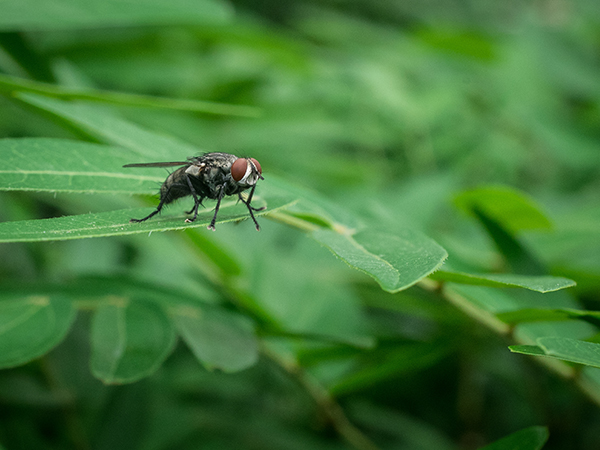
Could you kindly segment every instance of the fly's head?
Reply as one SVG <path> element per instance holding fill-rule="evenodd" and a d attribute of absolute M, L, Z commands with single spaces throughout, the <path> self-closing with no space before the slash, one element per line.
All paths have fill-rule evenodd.
<path fill-rule="evenodd" d="M 259 179 L 263 179 L 262 174 L 262 168 L 256 159 L 252 158 L 239 158 L 231 165 L 231 175 L 234 181 L 240 186 L 244 188 L 254 186 Z"/>

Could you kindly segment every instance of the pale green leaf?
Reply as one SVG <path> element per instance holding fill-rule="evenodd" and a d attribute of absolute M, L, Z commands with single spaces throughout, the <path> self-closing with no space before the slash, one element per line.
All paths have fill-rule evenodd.
<path fill-rule="evenodd" d="M 115 298 L 108 304 L 98 307 L 95 313 L 92 324 L 91 345 L 92 349 L 91 360 L 91 367 L 93 375 L 106 383 L 128 383 L 136 381 L 153 373 L 162 363 L 171 352 L 176 340 L 176 336 L 172 324 L 159 307 L 155 304 L 123 298 Z"/>
<path fill-rule="evenodd" d="M 311 236 L 352 267 L 362 271 L 375 279 L 385 291 L 396 292 L 410 287 L 439 268 L 447 256 L 446 251 L 431 239 L 420 233 L 410 229 L 397 229 L 392 233 L 368 228 L 355 233 L 343 233 L 323 228 L 312 231 Z"/>
<path fill-rule="evenodd" d="M 542 293 L 551 292 L 570 287 L 575 286 L 576 283 L 572 280 L 563 277 L 547 276 L 535 276 L 511 274 L 473 274 L 443 270 L 431 274 L 430 278 L 441 281 L 446 281 L 464 284 L 476 285 L 494 287 L 519 287 Z"/>
<path fill-rule="evenodd" d="M 539 346 L 533 345 L 513 345 L 509 347 L 510 351 L 514 353 L 518 353 L 533 356 L 546 356 L 543 350 Z"/>
<path fill-rule="evenodd" d="M 509 349 L 516 353 L 522 353 L 530 355 L 550 357 L 561 360 L 585 365 L 593 367 L 600 368 L 600 344 L 574 339 L 562 337 L 541 337 L 536 340 L 537 346 L 510 346 Z"/>
<path fill-rule="evenodd" d="M 501 224 L 512 232 L 523 230 L 542 229 L 550 229 L 552 225 L 550 221 L 534 201 L 523 193 L 505 186 L 495 186 L 491 187 L 484 187 L 461 193 L 455 197 L 455 204 L 462 209 L 470 212 L 476 209 L 481 211 L 487 216 Z"/>
<path fill-rule="evenodd" d="M 75 316 L 75 310 L 69 300 L 57 295 L 36 295 L 22 296 L 13 295 L 0 298 L 0 368 L 12 367 L 23 364 L 43 355 L 60 343 L 69 330 Z"/>
<path fill-rule="evenodd" d="M 258 347 L 253 328 L 250 322 L 242 316 L 208 307 L 198 307 L 191 305 L 183 305 L 172 309 L 172 316 L 181 336 L 198 359 L 204 366 L 210 369 L 218 369 L 228 372 L 238 371 L 251 366 L 258 361 Z"/>

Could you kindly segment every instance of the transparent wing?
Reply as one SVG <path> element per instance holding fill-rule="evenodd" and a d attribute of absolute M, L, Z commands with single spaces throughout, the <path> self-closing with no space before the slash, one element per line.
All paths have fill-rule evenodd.
<path fill-rule="evenodd" d="M 154 163 L 139 163 L 127 164 L 123 166 L 124 168 L 135 167 L 168 167 L 177 166 L 188 165 L 191 163 L 189 162 L 156 162 Z"/>

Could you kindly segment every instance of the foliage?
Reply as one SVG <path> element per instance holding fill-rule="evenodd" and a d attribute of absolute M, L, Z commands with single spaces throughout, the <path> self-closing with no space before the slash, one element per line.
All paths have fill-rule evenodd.
<path fill-rule="evenodd" d="M 598 76 L 599 8 L 593 1 L 484 4 L 471 0 L 438 4 L 406 2 L 297 2 L 293 4 L 180 0 L 90 1 L 5 0 L 0 13 L 0 363 L 0 445 L 7 449 L 379 448 L 598 449 L 600 418 L 600 210 L 597 203 L 600 179 L 600 82 Z M 256 233 L 244 206 L 228 199 L 222 204 L 215 234 L 205 229 L 213 215 L 211 202 L 193 224 L 183 221 L 191 200 L 180 200 L 146 223 L 129 223 L 129 218 L 146 216 L 157 204 L 156 193 L 167 172 L 156 168 L 123 168 L 128 163 L 179 161 L 208 150 L 258 158 L 265 174 L 254 193 L 261 233 Z"/>

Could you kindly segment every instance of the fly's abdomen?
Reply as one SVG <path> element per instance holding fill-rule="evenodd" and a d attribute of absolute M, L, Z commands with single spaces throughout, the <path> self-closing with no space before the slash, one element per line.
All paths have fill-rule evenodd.
<path fill-rule="evenodd" d="M 160 197 L 162 202 L 164 199 L 164 204 L 168 204 L 179 198 L 191 195 L 191 191 L 187 182 L 185 171 L 186 167 L 182 167 L 169 175 L 163 184 L 160 189 Z"/>

